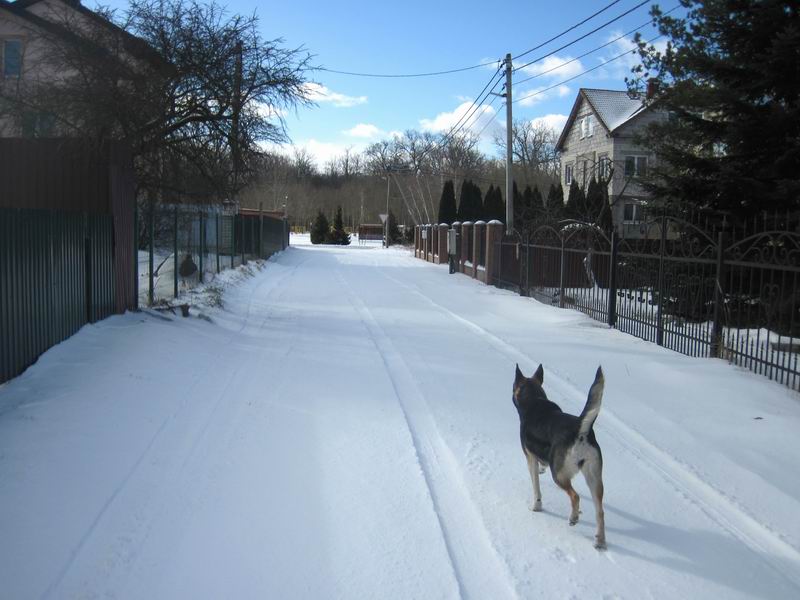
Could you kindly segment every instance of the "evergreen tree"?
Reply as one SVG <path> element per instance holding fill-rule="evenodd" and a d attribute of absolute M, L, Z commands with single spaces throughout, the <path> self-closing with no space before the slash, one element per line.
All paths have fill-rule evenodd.
<path fill-rule="evenodd" d="M 646 82 L 656 109 L 669 111 L 670 119 L 649 126 L 640 143 L 654 151 L 659 161 L 646 184 L 656 199 L 729 210 L 745 218 L 757 211 L 799 207 L 800 203 L 800 85 L 800 4 L 795 0 L 681 0 L 687 12 L 681 17 L 667 16 L 655 5 L 651 10 L 659 30 L 670 38 L 666 52 L 660 52 L 637 37 L 642 64 L 634 70 L 635 78 L 627 81 L 630 90 L 640 92 Z"/>
<path fill-rule="evenodd" d="M 600 225 L 601 218 L 608 210 L 607 186 L 603 185 L 594 178 L 591 179 L 586 195 L 585 204 L 586 213 L 582 220 L 592 223 Z"/>
<path fill-rule="evenodd" d="M 334 217 L 333 227 L 328 236 L 327 243 L 339 245 L 350 245 L 350 236 L 344 229 L 341 206 L 339 206 Z"/>
<path fill-rule="evenodd" d="M 445 223 L 450 225 L 457 220 L 458 216 L 454 188 L 453 180 L 449 180 L 444 183 L 438 211 L 438 223 Z"/>
<path fill-rule="evenodd" d="M 585 207 L 585 194 L 575 179 L 572 180 L 567 201 L 564 211 L 564 215 L 568 218 L 578 220 L 583 220 L 586 212 Z"/>
<path fill-rule="evenodd" d="M 532 199 L 533 213 L 535 217 L 539 217 L 544 211 L 544 201 L 541 192 L 536 184 L 533 189 L 532 195 Z"/>
<path fill-rule="evenodd" d="M 556 184 L 551 184 L 548 193 L 545 204 L 545 211 L 547 218 L 555 220 L 562 218 L 564 212 L 563 189 L 560 183 Z"/>
<path fill-rule="evenodd" d="M 486 194 L 484 201 L 483 214 L 483 220 L 488 221 L 494 220 L 505 221 L 505 204 L 503 200 L 501 188 L 489 185 L 490 187 Z"/>
<path fill-rule="evenodd" d="M 493 203 L 495 207 L 496 212 L 493 218 L 504 223 L 505 223 L 506 219 L 506 204 L 504 200 L 501 188 L 499 186 L 495 188 L 494 193 L 495 198 Z"/>
<path fill-rule="evenodd" d="M 488 189 L 484 198 L 481 213 L 481 219 L 487 222 L 493 218 L 492 215 L 494 211 L 492 204 L 494 200 L 494 187 L 491 183 Z"/>
<path fill-rule="evenodd" d="M 520 194 L 516 181 L 514 181 L 512 186 L 513 202 L 514 228 L 521 229 L 525 216 L 525 207 L 523 194 Z"/>
<path fill-rule="evenodd" d="M 396 244 L 402 241 L 402 236 L 397 223 L 394 213 L 390 210 L 388 214 L 387 221 L 387 229 L 388 245 Z"/>
<path fill-rule="evenodd" d="M 474 218 L 473 216 L 473 221 L 484 220 L 483 209 L 483 203 L 484 203 L 482 191 L 477 184 L 472 183 L 471 202 Z"/>
<path fill-rule="evenodd" d="M 458 220 L 462 222 L 467 221 L 473 222 L 480 219 L 482 210 L 482 196 L 480 188 L 474 184 L 471 180 L 465 180 L 462 184 L 461 192 L 459 197 Z"/>
<path fill-rule="evenodd" d="M 322 244 L 327 242 L 330 230 L 330 226 L 327 218 L 321 209 L 319 212 L 312 225 L 310 236 L 312 244 Z"/>
<path fill-rule="evenodd" d="M 457 215 L 458 221 L 463 222 L 471 220 L 470 215 L 470 191 L 469 189 L 470 183 L 467 179 L 462 182 L 459 197 Z"/>
<path fill-rule="evenodd" d="M 531 229 L 532 226 L 537 216 L 537 209 L 535 202 L 533 191 L 530 185 L 526 185 L 525 189 L 522 194 L 522 202 L 521 221 L 520 225 L 525 229 Z"/>

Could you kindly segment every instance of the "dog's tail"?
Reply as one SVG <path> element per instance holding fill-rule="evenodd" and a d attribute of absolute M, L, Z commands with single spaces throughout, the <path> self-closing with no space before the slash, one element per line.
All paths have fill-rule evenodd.
<path fill-rule="evenodd" d="M 595 379 L 589 391 L 587 402 L 582 412 L 579 417 L 580 421 L 579 436 L 584 436 L 588 434 L 592 427 L 600 411 L 604 387 L 604 377 L 602 367 L 598 367 Z"/>

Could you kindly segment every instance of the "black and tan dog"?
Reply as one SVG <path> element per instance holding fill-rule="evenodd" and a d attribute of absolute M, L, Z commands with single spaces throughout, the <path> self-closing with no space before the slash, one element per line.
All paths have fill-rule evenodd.
<path fill-rule="evenodd" d="M 593 430 L 593 425 L 600 410 L 604 386 L 603 369 L 598 368 L 594 382 L 590 389 L 585 407 L 579 417 L 564 413 L 559 406 L 548 400 L 542 386 L 544 377 L 543 366 L 539 366 L 532 378 L 526 378 L 517 365 L 513 391 L 513 400 L 520 418 L 520 435 L 522 447 L 526 457 L 534 491 L 533 511 L 541 511 L 541 494 L 539 482 L 539 465 L 549 466 L 555 483 L 567 493 L 571 502 L 570 526 L 578 523 L 580 498 L 570 482 L 578 472 L 582 472 L 589 487 L 596 510 L 597 528 L 595 548 L 606 549 L 603 502 L 602 455 Z"/>

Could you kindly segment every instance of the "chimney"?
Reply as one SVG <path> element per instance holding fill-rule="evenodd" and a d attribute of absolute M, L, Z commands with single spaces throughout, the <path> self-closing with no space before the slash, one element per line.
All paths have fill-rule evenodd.
<path fill-rule="evenodd" d="M 653 100 L 658 91 L 658 80 L 654 78 L 650 78 L 647 82 L 646 93 L 646 100 Z"/>

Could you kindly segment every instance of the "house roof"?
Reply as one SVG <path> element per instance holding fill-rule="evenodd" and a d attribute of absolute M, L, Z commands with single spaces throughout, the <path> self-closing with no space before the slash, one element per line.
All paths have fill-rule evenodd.
<path fill-rule="evenodd" d="M 112 31 L 121 35 L 127 52 L 136 57 L 149 62 L 157 68 L 168 70 L 173 66 L 166 60 L 153 48 L 143 40 L 129 33 L 81 4 L 80 0 L 60 0 L 65 4 L 84 15 L 88 18 Z M 46 30 L 76 42 L 90 43 L 87 39 L 82 39 L 73 32 L 60 24 L 40 17 L 26 9 L 42 0 L 16 0 L 12 2 L 5 0 L 0 0 L 0 8 L 5 9 L 21 18 L 26 20 L 42 29 Z"/>
<path fill-rule="evenodd" d="M 647 105 L 639 98 L 631 98 L 626 91 L 580 88 L 571 112 L 557 143 L 556 148 L 560 150 L 576 118 L 581 99 L 585 99 L 591 107 L 598 119 L 611 135 L 626 123 L 643 112 Z"/>

